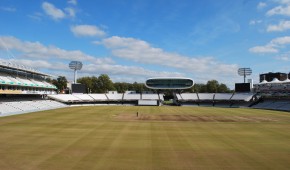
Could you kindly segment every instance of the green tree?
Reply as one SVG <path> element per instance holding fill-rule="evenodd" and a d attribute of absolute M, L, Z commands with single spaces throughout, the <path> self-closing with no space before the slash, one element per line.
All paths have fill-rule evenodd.
<path fill-rule="evenodd" d="M 90 90 L 87 92 L 95 92 L 96 90 L 94 88 L 94 82 L 95 78 L 94 76 L 92 77 L 83 77 L 78 79 L 77 82 L 86 86 L 87 90 Z"/>
<path fill-rule="evenodd" d="M 129 84 L 130 83 L 121 82 L 118 82 L 114 83 L 114 88 L 116 89 L 118 93 L 123 93 L 128 90 Z"/>
<path fill-rule="evenodd" d="M 207 92 L 207 88 L 205 84 L 194 84 L 193 88 L 194 90 L 194 92 L 203 93 Z"/>
<path fill-rule="evenodd" d="M 221 83 L 221 84 L 216 80 L 211 80 L 206 83 L 208 84 L 194 84 L 193 88 L 194 92 L 203 93 L 227 93 L 232 92 L 226 85 L 226 84 Z M 191 89 L 190 89 L 191 91 L 193 90 Z"/>
<path fill-rule="evenodd" d="M 230 90 L 225 84 L 221 83 L 220 85 L 219 83 L 218 90 L 216 90 L 220 93 L 227 93 L 232 92 Z"/>
<path fill-rule="evenodd" d="M 140 83 L 134 82 L 132 85 L 132 89 L 129 90 L 136 91 L 136 93 L 143 93 L 141 92 L 149 90 L 145 85 L 144 83 Z"/>
<path fill-rule="evenodd" d="M 95 82 L 97 92 L 100 93 L 105 93 L 112 90 L 115 90 L 113 83 L 108 75 L 104 74 L 101 74 L 98 78 L 96 84 Z"/>
<path fill-rule="evenodd" d="M 56 80 L 52 80 L 52 84 L 54 84 L 58 89 L 58 90 L 62 91 L 66 89 L 67 87 L 67 82 L 68 82 L 66 78 L 67 77 L 61 76 L 59 76 Z"/>
<path fill-rule="evenodd" d="M 45 80 L 46 82 L 51 83 L 52 83 L 53 80 L 51 78 L 47 77 Z"/>
<path fill-rule="evenodd" d="M 206 85 L 207 88 L 207 92 L 210 93 L 214 93 L 218 91 L 219 84 L 217 80 L 212 80 L 208 81 Z"/>

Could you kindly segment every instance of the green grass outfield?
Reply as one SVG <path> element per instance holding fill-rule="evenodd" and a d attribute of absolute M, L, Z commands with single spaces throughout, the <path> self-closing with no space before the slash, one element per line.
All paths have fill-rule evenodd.
<path fill-rule="evenodd" d="M 274 111 L 250 109 L 238 109 L 203 107 L 148 107 L 126 106 L 93 106 L 91 107 L 73 107 L 6 117 L 0 117 L 0 169 L 7 170 L 12 169 L 43 170 L 47 169 L 56 170 L 73 169 L 77 170 L 106 169 L 184 169 L 284 169 L 290 169 L 290 113 Z M 139 113 L 138 118 L 135 112 Z"/>

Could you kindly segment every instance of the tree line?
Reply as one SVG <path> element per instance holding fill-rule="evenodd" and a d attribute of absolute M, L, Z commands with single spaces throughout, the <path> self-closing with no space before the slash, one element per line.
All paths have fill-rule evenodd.
<path fill-rule="evenodd" d="M 146 91 L 151 91 L 156 92 L 156 90 L 149 89 L 143 84 L 145 83 L 141 83 L 133 82 L 135 83 L 117 82 L 113 83 L 109 76 L 105 74 L 101 74 L 101 75 L 97 77 L 93 76 L 82 77 L 78 79 L 77 78 L 77 83 L 83 84 L 86 85 L 88 94 L 89 93 L 105 93 L 109 91 L 116 91 L 119 93 L 123 93 L 126 91 L 135 91 L 139 93 Z M 210 80 L 205 84 L 195 84 L 192 88 L 184 90 L 182 91 L 184 92 L 188 92 L 209 93 L 226 93 L 233 92 L 225 85 L 227 84 L 220 83 L 216 80 Z M 67 89 L 67 81 L 66 77 L 62 76 L 60 76 L 56 79 L 47 79 L 47 81 L 51 83 L 57 87 L 59 91 L 62 91 Z"/>

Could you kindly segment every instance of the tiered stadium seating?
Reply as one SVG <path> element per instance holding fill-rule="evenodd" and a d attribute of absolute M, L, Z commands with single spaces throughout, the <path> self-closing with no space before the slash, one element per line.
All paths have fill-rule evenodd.
<path fill-rule="evenodd" d="M 1 102 L 0 105 L 1 109 L 0 112 L 0 116 L 1 116 L 12 113 L 18 112 L 22 111 L 18 108 L 16 108 L 12 106 L 9 102 Z"/>
<path fill-rule="evenodd" d="M 55 100 L 67 103 L 81 102 L 82 101 L 81 99 L 70 94 L 59 94 L 57 95 L 49 95 L 49 97 Z"/>
<path fill-rule="evenodd" d="M 252 93 L 236 93 L 232 96 L 231 100 L 233 100 L 236 101 L 234 100 L 241 101 L 250 101 L 252 99 L 253 95 Z"/>
<path fill-rule="evenodd" d="M 290 101 L 286 101 L 285 103 L 284 101 L 284 104 L 279 106 L 279 107 L 275 109 L 286 111 L 290 111 Z"/>
<path fill-rule="evenodd" d="M 35 80 L 31 79 L 30 80 L 31 82 L 37 86 L 42 87 L 46 87 L 45 84 L 40 81 Z"/>
<path fill-rule="evenodd" d="M 286 111 L 290 111 L 290 101 L 288 100 L 268 100 L 260 102 L 259 103 L 251 107 L 253 108 L 264 109 L 279 110 Z"/>
<path fill-rule="evenodd" d="M 22 83 L 15 78 L 10 76 L 6 76 L 8 77 L 6 78 L 10 80 L 10 82 L 13 82 L 13 84 L 18 85 L 22 85 Z"/>
<path fill-rule="evenodd" d="M 162 101 L 164 101 L 164 94 L 159 94 L 159 99 Z"/>
<path fill-rule="evenodd" d="M 183 99 L 180 94 L 176 93 L 176 96 L 179 101 L 183 100 Z"/>
<path fill-rule="evenodd" d="M 104 94 L 89 94 L 89 96 L 90 96 L 96 101 L 108 101 L 108 99 L 106 95 Z"/>
<path fill-rule="evenodd" d="M 248 106 L 250 104 L 249 101 L 253 98 L 253 94 L 251 93 L 234 93 L 236 94 L 228 93 L 183 93 L 179 94 L 176 94 L 177 98 L 181 105 L 192 105 L 211 106 L 230 107 Z"/>
<path fill-rule="evenodd" d="M 228 102 L 231 98 L 233 94 L 231 93 L 216 93 L 214 96 L 214 100 L 228 100 Z"/>
<path fill-rule="evenodd" d="M 111 94 L 113 93 L 110 93 L 106 94 L 106 95 L 109 101 L 122 101 L 123 99 L 123 93 L 117 93 Z"/>
<path fill-rule="evenodd" d="M 48 110 L 56 108 L 66 107 L 67 105 L 60 103 L 56 101 L 48 100 L 44 100 L 20 101 L 9 101 L 3 102 L 3 99 L 0 103 L 0 116 L 6 116 L 16 114 L 18 114 L 30 112 L 44 110 Z"/>
<path fill-rule="evenodd" d="M 260 102 L 257 104 L 251 107 L 254 108 L 259 108 L 264 109 L 262 108 L 267 108 L 273 104 L 275 102 L 271 100 L 267 100 L 269 101 Z"/>
<path fill-rule="evenodd" d="M 214 96 L 214 93 L 198 93 L 199 100 L 213 100 Z"/>
<path fill-rule="evenodd" d="M 35 84 L 31 81 L 30 80 L 23 77 L 17 77 L 16 79 L 20 81 L 20 83 L 21 81 L 23 85 L 26 86 L 36 86 L 36 84 Z"/>
<path fill-rule="evenodd" d="M 180 93 L 181 100 L 198 100 L 198 97 L 196 93 L 182 93 L 181 95 Z"/>
<path fill-rule="evenodd" d="M 17 82 L 15 82 L 8 78 L 6 74 L 4 73 L 0 73 L 1 84 L 7 84 L 16 85 Z"/>
<path fill-rule="evenodd" d="M 88 94 L 73 94 L 73 96 L 79 98 L 81 102 L 82 101 L 86 102 L 90 102 L 94 101 L 94 98 Z"/>
<path fill-rule="evenodd" d="M 141 99 L 141 94 L 124 94 L 123 101 L 136 101 L 140 99 Z"/>
<path fill-rule="evenodd" d="M 159 100 L 159 98 L 158 94 L 142 94 L 142 99 L 145 100 Z"/>
<path fill-rule="evenodd" d="M 18 75 L 19 76 L 11 76 L 10 74 L 1 72 L 0 75 L 0 83 L 3 84 L 17 85 L 22 86 L 42 87 L 45 88 L 52 88 L 56 87 L 51 84 L 44 81 L 36 80 L 37 79 L 26 78 L 22 76 Z"/>
<path fill-rule="evenodd" d="M 288 85 L 285 85 L 285 91 L 289 92 L 290 90 L 290 84 L 286 84 Z"/>

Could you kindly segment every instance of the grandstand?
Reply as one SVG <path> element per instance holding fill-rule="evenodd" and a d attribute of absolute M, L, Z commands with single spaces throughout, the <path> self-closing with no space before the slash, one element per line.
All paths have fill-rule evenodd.
<path fill-rule="evenodd" d="M 45 78 L 50 77 L 50 75 L 43 73 L 29 67 L 1 60 L 0 61 L 0 116 L 5 116 L 9 115 L 18 114 L 43 110 L 47 110 L 62 107 L 66 107 L 66 105 L 59 102 L 46 99 L 45 96 L 49 94 L 56 94 L 56 87 L 53 85 L 45 81 Z"/>
<path fill-rule="evenodd" d="M 88 95 L 94 99 L 94 101 L 108 101 L 108 96 L 107 98 L 106 94 L 90 94 Z"/>
<path fill-rule="evenodd" d="M 49 98 L 54 100 L 68 104 L 82 104 L 86 103 L 95 104 L 137 104 L 138 100 L 149 100 L 164 101 L 163 95 L 161 94 L 144 94 L 136 93 L 124 92 L 126 93 L 108 92 L 110 93 L 81 94 L 76 93 L 70 94 L 68 94 L 48 95 Z"/>
<path fill-rule="evenodd" d="M 158 94 L 142 94 L 141 98 L 144 100 L 160 100 L 160 98 Z"/>
<path fill-rule="evenodd" d="M 24 65 L 18 65 L 13 63 L 0 60 L 0 94 L 38 94 L 42 95 L 47 94 L 55 94 L 56 87 L 53 85 L 45 81 L 45 77 L 50 77 L 50 75 L 43 73 L 31 68 L 23 66 Z"/>
<path fill-rule="evenodd" d="M 182 105 L 186 105 L 211 106 L 229 107 L 233 107 L 248 106 L 251 104 L 254 94 L 252 93 L 183 93 L 179 94 L 176 94 L 178 102 Z"/>
<path fill-rule="evenodd" d="M 214 100 L 218 101 L 221 100 L 225 100 L 226 101 L 231 100 L 231 99 L 234 94 L 228 93 L 216 93 L 214 96 Z"/>
<path fill-rule="evenodd" d="M 259 94 L 265 94 L 284 93 L 289 92 L 290 88 L 290 81 L 289 79 L 283 80 L 285 81 L 280 81 L 276 78 L 275 77 L 272 81 L 268 82 L 265 80 L 264 79 L 261 83 L 257 84 L 254 85 L 254 91 Z"/>
<path fill-rule="evenodd" d="M 0 117 L 3 116 L 5 116 L 17 114 L 32 112 L 44 110 L 49 110 L 57 108 L 67 107 L 68 106 L 64 104 L 56 101 L 50 100 L 46 100 L 36 96 L 31 97 L 33 96 L 27 97 L 29 96 L 24 97 L 23 96 L 19 97 L 9 97 L 8 99 L 4 98 L 1 98 L 0 103 Z"/>
<path fill-rule="evenodd" d="M 259 99 L 258 101 L 253 103 L 251 106 L 252 108 L 267 109 L 275 110 L 290 111 L 290 97 L 289 99 L 290 91 L 290 81 L 288 78 L 282 81 L 278 80 L 277 78 L 273 78 L 273 80 L 268 82 L 269 81 L 263 80 L 263 81 L 259 83 L 254 85 L 254 92 Z"/>
<path fill-rule="evenodd" d="M 123 93 L 116 93 L 118 92 L 110 93 L 110 92 L 107 94 L 106 95 L 108 99 L 108 100 L 112 102 L 113 101 L 122 101 L 123 99 Z"/>
<path fill-rule="evenodd" d="M 199 99 L 202 100 L 207 101 L 205 100 L 212 101 L 214 98 L 214 93 L 199 93 L 198 96 Z"/>

